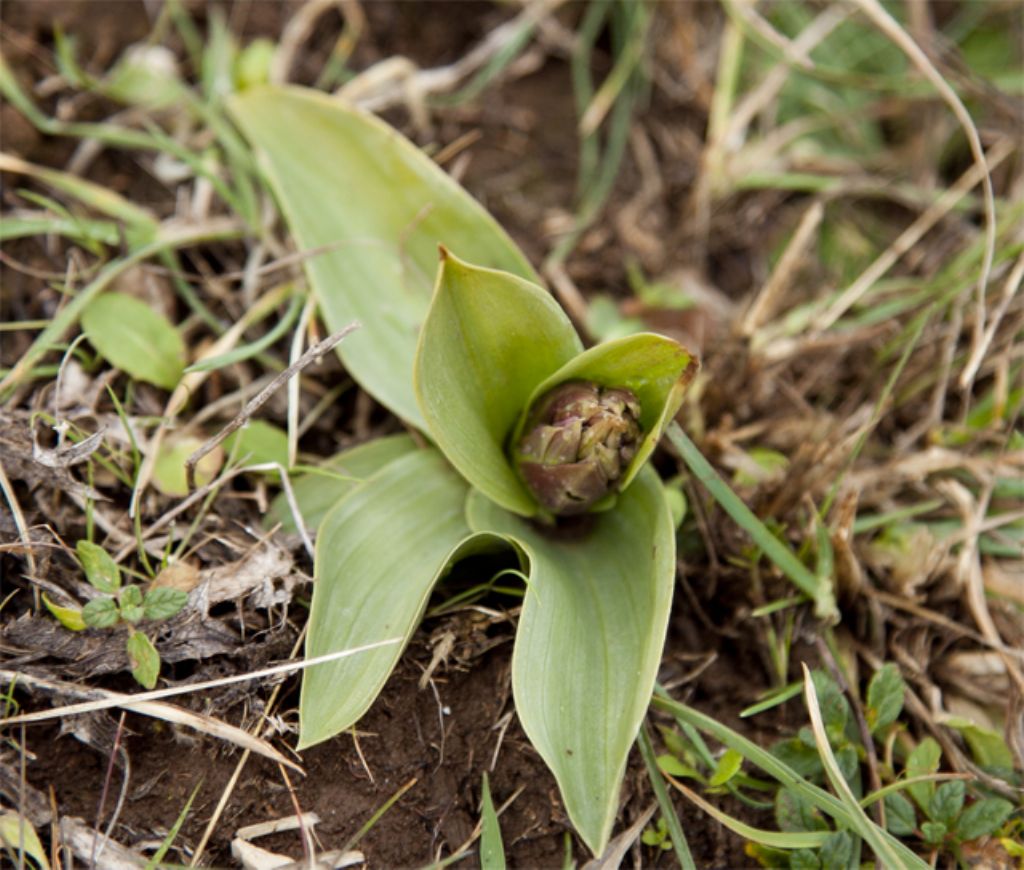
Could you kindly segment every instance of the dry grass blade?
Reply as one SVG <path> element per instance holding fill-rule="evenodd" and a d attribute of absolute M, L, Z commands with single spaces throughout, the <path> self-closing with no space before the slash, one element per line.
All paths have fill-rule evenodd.
<path fill-rule="evenodd" d="M 332 350 L 348 335 L 360 326 L 359 322 L 354 322 L 309 348 L 298 360 L 277 376 L 252 399 L 236 417 L 213 438 L 207 441 L 186 460 L 186 473 L 189 489 L 195 489 L 195 466 L 212 450 L 222 443 L 232 433 L 240 429 L 273 394 L 281 386 L 305 368 Z"/>
<path fill-rule="evenodd" d="M 27 674 L 4 670 L 0 670 L 0 682 L 9 685 L 21 685 L 59 695 L 90 699 L 86 703 L 99 702 L 107 708 L 116 707 L 192 729 L 257 753 L 294 769 L 299 772 L 303 772 L 300 766 L 280 753 L 269 743 L 241 729 L 210 716 L 200 714 L 169 704 L 156 701 L 136 701 L 132 696 L 96 688 L 84 688 L 74 683 L 41 679 Z M 74 715 L 65 707 L 50 711 L 53 715 L 44 718 L 54 718 L 65 715 Z M 9 723 L 0 719 L 0 725 Z"/>
<path fill-rule="evenodd" d="M 132 695 L 110 693 L 111 697 L 68 705 L 51 710 L 17 715 L 0 720 L 0 725 L 7 726 L 16 724 L 43 721 L 86 712 L 122 707 L 127 703 L 136 704 L 192 693 L 262 678 L 303 670 L 316 665 L 345 658 L 375 649 L 400 643 L 401 638 L 394 638 L 299 661 L 294 661 L 225 678 L 198 682 L 192 685 L 148 691 Z M 18 677 L 17 672 L 7 672 L 13 680 Z"/>

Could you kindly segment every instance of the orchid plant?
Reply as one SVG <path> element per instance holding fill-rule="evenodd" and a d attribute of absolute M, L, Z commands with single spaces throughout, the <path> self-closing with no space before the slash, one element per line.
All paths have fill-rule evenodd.
<path fill-rule="evenodd" d="M 647 462 L 698 367 L 690 352 L 664 336 L 639 333 L 585 349 L 567 316 L 539 282 L 525 258 L 489 215 L 419 150 L 378 119 L 314 92 L 264 87 L 236 96 L 230 109 L 256 153 L 300 248 L 320 251 L 306 261 L 311 289 L 325 323 L 334 330 L 357 318 L 364 327 L 339 347 L 343 362 L 360 385 L 431 442 L 426 448 L 402 434 L 344 451 L 327 464 L 341 474 L 297 479 L 294 489 L 305 523 L 316 527 L 315 581 L 306 645 L 308 658 L 398 637 L 404 642 L 313 666 L 305 672 L 300 703 L 300 749 L 323 741 L 356 724 L 378 695 L 421 619 L 434 585 L 468 555 L 512 552 L 527 580 L 512 661 L 513 694 L 521 726 L 558 781 L 569 817 L 590 849 L 601 854 L 612 832 L 626 761 L 650 700 L 667 628 L 675 573 L 675 526 L 662 483 Z M 278 503 L 273 517 L 289 523 L 290 511 Z"/>

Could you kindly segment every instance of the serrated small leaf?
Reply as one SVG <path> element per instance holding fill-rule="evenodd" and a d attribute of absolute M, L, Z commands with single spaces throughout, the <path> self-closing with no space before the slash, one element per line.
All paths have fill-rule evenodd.
<path fill-rule="evenodd" d="M 947 832 L 947 826 L 941 822 L 931 821 L 927 821 L 921 824 L 921 832 L 926 843 L 933 846 L 941 843 Z"/>
<path fill-rule="evenodd" d="M 506 865 L 500 826 L 491 795 L 488 775 L 484 771 L 482 789 L 481 828 L 480 863 L 481 870 L 505 870 Z"/>
<path fill-rule="evenodd" d="M 966 718 L 950 716 L 943 720 L 943 724 L 958 731 L 968 744 L 974 761 L 984 770 L 1005 772 L 1012 771 L 1014 767 L 1014 758 L 1002 734 L 997 731 L 980 726 Z"/>
<path fill-rule="evenodd" d="M 950 828 L 963 807 L 966 791 L 965 783 L 961 780 L 951 780 L 939 785 L 930 799 L 927 814 L 931 820 L 941 822 Z"/>
<path fill-rule="evenodd" d="M 122 293 L 106 293 L 98 297 L 83 310 L 81 321 L 83 330 L 90 342 L 107 361 L 134 378 L 170 390 L 176 388 L 184 369 L 185 347 L 181 336 L 172 324 L 140 300 Z"/>
<path fill-rule="evenodd" d="M 119 598 L 119 604 L 121 616 L 125 621 L 134 624 L 144 618 L 143 598 L 141 590 L 138 586 L 130 585 L 121 590 Z"/>
<path fill-rule="evenodd" d="M 903 707 L 905 688 L 905 683 L 898 666 L 893 663 L 887 663 L 874 674 L 868 686 L 866 716 L 871 733 L 876 733 L 896 721 Z"/>
<path fill-rule="evenodd" d="M 890 833 L 896 836 L 905 837 L 912 835 L 916 829 L 916 815 L 913 803 L 899 792 L 886 795 L 884 800 L 886 815 L 886 826 Z"/>
<path fill-rule="evenodd" d="M 55 604 L 44 591 L 42 598 L 44 604 L 52 615 L 66 628 L 73 631 L 80 631 L 85 629 L 87 625 L 80 609 L 65 607 Z"/>
<path fill-rule="evenodd" d="M 119 567 L 103 548 L 87 540 L 81 540 L 76 545 L 76 552 L 88 582 L 99 591 L 109 594 L 113 594 L 120 588 L 121 578 Z"/>
<path fill-rule="evenodd" d="M 771 746 L 770 751 L 772 755 L 791 768 L 802 777 L 813 779 L 821 775 L 823 769 L 820 756 L 813 744 L 808 746 L 806 742 L 797 737 L 780 741 Z"/>
<path fill-rule="evenodd" d="M 926 737 L 912 751 L 907 759 L 905 771 L 908 779 L 929 775 L 938 771 L 941 754 L 941 749 L 938 743 L 931 737 Z M 907 791 L 922 810 L 927 812 L 931 798 L 935 791 L 935 782 L 928 781 L 918 783 L 908 786 Z"/>
<path fill-rule="evenodd" d="M 174 616 L 184 607 L 188 600 L 188 594 L 182 590 L 164 586 L 150 588 L 143 600 L 144 617 L 149 620 L 163 620 Z"/>
<path fill-rule="evenodd" d="M 843 831 L 838 831 L 829 836 L 819 850 L 819 859 L 822 870 L 847 870 L 853 853 L 853 839 L 849 832 Z"/>
<path fill-rule="evenodd" d="M 713 787 L 717 786 L 721 786 L 730 781 L 740 770 L 744 760 L 742 755 L 738 751 L 728 748 L 717 762 L 714 772 L 709 780 L 708 785 Z"/>
<path fill-rule="evenodd" d="M 789 870 L 820 870 L 821 863 L 816 852 L 808 849 L 798 849 L 791 853 L 789 859 Z"/>
<path fill-rule="evenodd" d="M 534 390 L 583 348 L 571 322 L 548 291 L 513 274 L 477 267 L 444 251 L 432 301 L 421 334 L 415 360 L 414 386 L 422 415 L 435 442 L 455 468 L 477 489 L 497 504 L 524 517 L 538 512 L 537 502 L 520 481 L 508 457 L 509 439 Z"/>
<path fill-rule="evenodd" d="M 136 680 L 147 689 L 153 689 L 158 677 L 161 663 L 159 654 L 150 640 L 143 632 L 133 631 L 129 636 L 126 644 L 126 648 L 132 673 Z"/>
<path fill-rule="evenodd" d="M 89 628 L 108 628 L 117 624 L 120 619 L 120 612 L 116 603 L 111 597 L 100 597 L 86 603 L 82 610 L 82 619 Z"/>
<path fill-rule="evenodd" d="M 1013 804 L 1007 800 L 1000 798 L 986 798 L 977 801 L 969 806 L 960 816 L 954 829 L 962 841 L 970 841 L 994 833 L 1006 820 L 1014 810 Z"/>
<path fill-rule="evenodd" d="M 817 808 L 811 803 L 790 788 L 782 787 L 776 794 L 774 811 L 777 824 L 781 830 L 791 832 L 809 832 L 829 830 L 829 826 Z"/>

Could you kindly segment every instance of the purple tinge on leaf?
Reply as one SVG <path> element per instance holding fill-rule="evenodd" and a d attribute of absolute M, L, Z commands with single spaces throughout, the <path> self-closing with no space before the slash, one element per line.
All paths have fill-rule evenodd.
<path fill-rule="evenodd" d="M 635 454 L 642 434 L 639 424 L 640 406 L 636 397 L 629 389 L 601 387 L 588 382 L 575 381 L 562 384 L 546 394 L 534 405 L 526 429 L 515 450 L 515 460 L 522 478 L 539 503 L 555 515 L 571 515 L 583 513 L 615 488 Z"/>

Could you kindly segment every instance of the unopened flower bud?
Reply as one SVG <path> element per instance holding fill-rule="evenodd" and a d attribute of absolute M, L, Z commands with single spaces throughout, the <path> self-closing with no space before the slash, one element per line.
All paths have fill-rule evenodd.
<path fill-rule="evenodd" d="M 601 387 L 588 382 L 575 381 L 562 384 L 546 394 L 533 407 L 525 431 L 515 449 L 515 460 L 523 480 L 542 506 L 556 515 L 570 515 L 583 513 L 615 488 L 635 454 L 642 434 L 639 424 L 640 406 L 636 396 L 628 389 Z"/>

